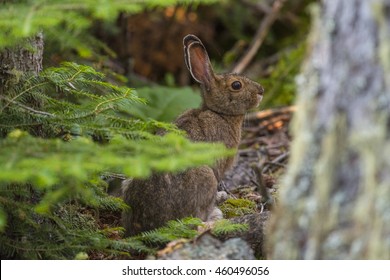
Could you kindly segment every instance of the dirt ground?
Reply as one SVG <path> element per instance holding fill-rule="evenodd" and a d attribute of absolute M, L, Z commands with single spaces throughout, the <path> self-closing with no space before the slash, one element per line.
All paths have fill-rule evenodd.
<path fill-rule="evenodd" d="M 289 126 L 291 118 L 295 108 L 291 106 L 251 113 L 247 115 L 244 125 L 241 143 L 237 155 L 236 163 L 232 169 L 226 174 L 225 178 L 220 185 L 220 190 L 225 190 L 232 198 L 246 198 L 254 201 L 261 206 L 261 211 L 267 210 L 273 203 L 277 188 L 278 179 L 284 173 L 289 156 L 291 137 L 289 131 Z"/>

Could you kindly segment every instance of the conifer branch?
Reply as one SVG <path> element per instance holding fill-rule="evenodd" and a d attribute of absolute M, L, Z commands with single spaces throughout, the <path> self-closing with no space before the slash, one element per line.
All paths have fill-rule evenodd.
<path fill-rule="evenodd" d="M 107 103 L 111 103 L 116 101 L 119 100 L 124 99 L 128 96 L 130 91 L 132 90 L 128 89 L 127 89 L 123 96 L 116 97 L 111 99 L 106 100 L 96 105 L 95 109 L 94 110 L 95 113 L 99 113 L 100 111 L 99 112 L 98 108 Z"/>
<path fill-rule="evenodd" d="M 0 196 L 1 200 L 0 215 L 0 229 L 7 234 L 0 234 L 0 257 L 9 259 L 74 259 L 77 254 L 95 251 L 116 255 L 137 251 L 149 253 L 155 252 L 156 248 L 150 241 L 159 241 L 196 234 L 193 225 L 198 222 L 188 221 L 168 224 L 167 228 L 148 236 L 119 240 L 110 239 L 107 234 L 112 228 L 100 230 L 98 226 L 99 222 L 91 211 L 107 210 L 121 212 L 126 206 L 122 200 L 109 196 L 106 191 L 106 185 L 98 176 L 104 172 L 122 173 L 132 177 L 140 178 L 148 176 L 153 172 L 179 172 L 191 167 L 214 163 L 218 158 L 231 155 L 224 146 L 201 143 L 193 143 L 183 136 L 174 125 L 151 120 L 144 120 L 135 116 L 132 105 L 141 105 L 145 101 L 134 94 L 130 88 L 116 86 L 105 81 L 104 75 L 91 67 L 68 62 L 56 67 L 46 69 L 36 76 L 21 76 L 18 84 L 9 88 L 0 94 Z M 0 48 L 10 47 L 17 42 L 43 29 L 59 42 L 76 41 L 79 47 L 92 48 L 82 40 L 88 37 L 87 29 L 91 23 L 91 18 L 114 16 L 120 11 L 129 9 L 129 1 L 113 0 L 99 6 L 93 1 L 78 3 L 68 0 L 63 1 L 55 0 L 31 8 L 32 1 L 9 2 L 0 9 L 0 25 L 4 27 L 0 35 Z M 136 1 L 130 5 L 143 7 L 149 3 L 143 1 Z M 152 133 L 158 129 L 163 129 L 168 132 L 163 136 Z M 171 2 L 158 1 L 158 5 L 172 5 Z M 63 9 L 74 9 L 73 13 L 63 13 Z"/>
<path fill-rule="evenodd" d="M 8 103 L 1 108 L 0 113 L 1 113 L 12 103 L 21 96 L 28 92 L 33 90 L 38 87 L 42 86 L 49 83 L 50 82 L 41 82 L 43 83 L 36 84 L 22 91 L 11 99 L 8 99 Z"/>
<path fill-rule="evenodd" d="M 10 102 L 7 104 L 11 104 L 11 103 L 16 104 L 20 107 L 26 110 L 36 114 L 48 116 L 53 117 L 55 117 L 55 115 L 47 112 L 37 110 L 20 103 L 21 102 L 14 101 L 14 97 L 13 99 L 8 99 L 8 98 L 4 96 L 0 96 L 0 98 L 8 102 Z"/>

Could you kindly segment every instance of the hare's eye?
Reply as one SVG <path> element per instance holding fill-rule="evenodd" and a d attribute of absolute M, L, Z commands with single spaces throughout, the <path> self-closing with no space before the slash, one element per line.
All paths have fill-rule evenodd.
<path fill-rule="evenodd" d="M 242 88 L 242 85 L 240 81 L 234 81 L 231 85 L 232 89 L 234 90 L 238 90 Z"/>

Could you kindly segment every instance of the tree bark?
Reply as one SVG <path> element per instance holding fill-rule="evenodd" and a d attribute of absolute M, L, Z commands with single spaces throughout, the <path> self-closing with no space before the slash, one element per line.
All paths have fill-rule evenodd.
<path fill-rule="evenodd" d="M 35 36 L 25 40 L 19 45 L 12 48 L 5 48 L 4 50 L 0 50 L 0 112 L 7 113 L 6 111 L 12 103 L 20 101 L 15 99 L 15 88 L 19 84 L 23 83 L 23 79 L 30 75 L 37 75 L 42 70 L 42 66 L 44 42 L 42 33 L 39 33 Z M 38 110 L 43 106 L 42 102 L 25 92 L 24 97 L 24 104 L 17 103 L 21 107 L 27 105 L 32 108 Z M 33 130 L 28 131 L 37 136 L 44 136 L 41 125 L 36 125 Z M 4 137 L 8 132 L 5 130 L 0 132 L 0 137 Z"/>
<path fill-rule="evenodd" d="M 25 74 L 33 74 L 37 75 L 42 69 L 43 49 L 44 44 L 43 37 L 42 33 L 38 33 L 34 38 L 27 39 L 24 43 L 11 49 L 7 48 L 0 52 L 0 94 L 5 93 L 6 88 L 18 83 L 21 76 Z"/>
<path fill-rule="evenodd" d="M 333 0 L 323 2 L 318 6 L 309 41 L 309 55 L 298 81 L 299 90 L 297 104 L 297 110 L 292 128 L 295 139 L 293 143 L 288 171 L 282 183 L 280 194 L 280 205 L 273 216 L 269 230 L 268 257 L 272 259 L 390 259 L 390 0 Z"/>

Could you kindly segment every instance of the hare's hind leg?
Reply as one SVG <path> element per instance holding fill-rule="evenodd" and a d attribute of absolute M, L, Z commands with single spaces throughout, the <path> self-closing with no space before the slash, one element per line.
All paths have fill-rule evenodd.
<path fill-rule="evenodd" d="M 215 206 L 211 212 L 209 214 L 206 220 L 206 222 L 213 222 L 218 220 L 223 219 L 223 214 L 221 210 L 219 209 L 217 205 L 219 205 L 223 203 L 227 198 L 227 193 L 224 191 L 218 191 L 216 195 L 216 199 Z"/>
<path fill-rule="evenodd" d="M 134 217 L 132 209 L 130 205 L 129 208 L 123 211 L 121 219 L 122 219 L 122 224 L 125 229 L 125 236 L 129 236 L 133 235 L 138 231 L 134 229 L 133 221 Z M 128 179 L 124 181 L 123 180 L 121 189 L 122 195 L 123 200 L 128 204 L 128 202 L 131 198 L 131 191 L 133 180 L 134 179 Z"/>
<path fill-rule="evenodd" d="M 180 200 L 183 202 L 182 208 L 185 209 L 186 216 L 194 216 L 206 221 L 215 206 L 215 201 L 217 190 L 218 182 L 214 174 L 213 169 L 208 166 L 202 166 L 196 168 L 190 169 L 182 174 L 181 181 L 181 187 L 180 185 L 182 191 Z"/>

